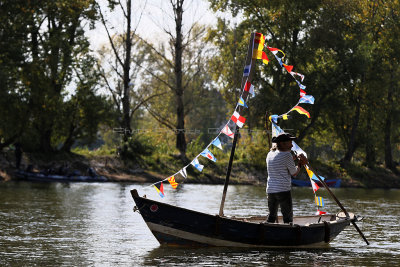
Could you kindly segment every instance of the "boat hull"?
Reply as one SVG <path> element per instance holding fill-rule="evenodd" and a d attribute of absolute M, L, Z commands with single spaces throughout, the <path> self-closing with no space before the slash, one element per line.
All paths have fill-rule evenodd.
<path fill-rule="evenodd" d="M 182 208 L 140 197 L 135 189 L 131 193 L 137 208 L 149 228 L 160 244 L 184 246 L 216 246 L 239 247 L 284 247 L 317 246 L 325 245 L 335 238 L 345 227 L 349 225 L 354 216 L 349 218 L 338 218 L 334 215 L 312 216 L 295 217 L 293 225 L 278 223 L 264 223 L 266 217 L 233 218 L 221 217 Z M 296 224 L 296 221 L 309 222 L 304 224 Z"/>
<path fill-rule="evenodd" d="M 293 186 L 302 187 L 311 187 L 311 182 L 308 180 L 304 180 L 292 179 L 292 184 Z M 341 183 L 341 180 L 339 179 L 329 179 L 324 181 L 330 188 L 339 188 Z M 315 181 L 317 185 L 321 187 L 323 186 L 321 182 L 317 181 Z"/>
<path fill-rule="evenodd" d="M 105 177 L 101 176 L 97 176 L 91 177 L 93 176 L 74 175 L 68 176 L 52 174 L 36 173 L 32 172 L 22 171 L 18 170 L 14 174 L 18 179 L 39 182 L 106 182 L 108 179 Z"/>

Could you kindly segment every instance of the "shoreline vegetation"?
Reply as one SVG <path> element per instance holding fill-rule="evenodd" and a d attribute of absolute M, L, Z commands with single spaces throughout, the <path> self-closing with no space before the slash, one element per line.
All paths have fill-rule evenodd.
<path fill-rule="evenodd" d="M 116 155 L 104 150 L 92 151 L 83 149 L 70 153 L 45 154 L 41 153 L 24 153 L 21 166 L 22 171 L 26 169 L 28 165 L 32 166 L 34 171 L 38 172 L 50 169 L 57 170 L 61 167 L 85 174 L 89 168 L 93 168 L 97 174 L 107 177 L 110 182 L 151 183 L 158 182 L 172 175 L 176 171 L 183 167 L 177 155 L 169 154 L 164 157 L 143 157 L 137 162 L 126 162 Z M 310 160 L 310 164 L 323 176 L 328 179 L 341 179 L 341 187 L 400 189 L 400 177 L 384 167 L 369 168 L 360 164 L 351 163 L 344 168 L 337 163 L 331 162 L 323 162 L 316 160 Z M 223 184 L 225 180 L 227 161 L 223 159 L 218 162 L 206 162 L 202 173 L 187 167 L 188 176 L 187 180 L 177 174 L 176 179 L 178 183 L 207 184 Z M 237 159 L 234 163 L 231 175 L 230 184 L 237 184 L 265 186 L 267 174 L 266 168 Z M 16 179 L 13 175 L 15 169 L 15 159 L 13 151 L 3 152 L 0 158 L 0 180 L 7 181 Z M 296 178 L 304 180 L 308 179 L 304 170 Z"/>

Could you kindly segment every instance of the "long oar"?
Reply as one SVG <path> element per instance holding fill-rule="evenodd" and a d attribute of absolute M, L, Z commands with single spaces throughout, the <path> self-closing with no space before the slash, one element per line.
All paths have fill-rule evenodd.
<path fill-rule="evenodd" d="M 329 188 L 325 182 L 320 178 L 312 167 L 308 164 L 305 165 L 314 173 L 314 174 L 327 190 L 328 192 L 342 210 L 345 213 L 346 217 L 350 217 L 348 213 L 344 207 L 340 202 Z M 362 232 L 357 225 L 354 220 L 351 220 L 351 222 L 363 239 L 366 243 L 368 245 L 370 244 Z"/>

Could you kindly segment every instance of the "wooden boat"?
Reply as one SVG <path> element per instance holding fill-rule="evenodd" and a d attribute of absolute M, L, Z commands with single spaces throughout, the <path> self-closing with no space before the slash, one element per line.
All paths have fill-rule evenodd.
<path fill-rule="evenodd" d="M 105 182 L 109 179 L 103 176 L 96 176 L 74 175 L 66 175 L 48 174 L 37 172 L 33 172 L 18 170 L 13 174 L 19 179 L 32 181 L 45 182 Z"/>
<path fill-rule="evenodd" d="M 300 216 L 294 218 L 293 224 L 283 224 L 280 216 L 277 223 L 266 223 L 266 216 L 241 218 L 212 215 L 174 206 L 142 197 L 139 196 L 137 190 L 133 189 L 131 193 L 136 204 L 135 208 L 141 215 L 149 228 L 160 244 L 186 246 L 216 246 L 239 247 L 296 247 L 303 246 L 316 247 L 325 245 L 330 242 L 347 226 L 353 221 L 358 220 L 353 214 L 349 213 L 349 218 L 342 212 L 336 215 Z"/>
<path fill-rule="evenodd" d="M 136 204 L 134 211 L 139 212 L 156 238 L 161 244 L 176 245 L 228 246 L 233 247 L 285 247 L 316 246 L 329 243 L 351 222 L 368 245 L 368 242 L 356 224 L 357 219 L 355 215 L 347 212 L 325 183 L 308 164 L 308 166 L 343 211 L 335 215 L 326 215 L 294 217 L 293 224 L 284 224 L 281 217 L 277 223 L 266 223 L 266 217 L 252 217 L 242 218 L 226 217 L 223 212 L 232 165 L 240 128 L 236 125 L 223 191 L 219 214 L 212 215 L 178 207 L 141 197 L 135 189 L 130 192 Z M 255 68 L 255 63 L 252 59 L 253 49 L 258 49 L 258 44 L 254 42 L 255 33 L 251 34 L 245 66 L 250 66 L 249 76 L 243 76 L 241 89 L 247 82 L 251 82 L 252 73 Z M 242 90 L 242 99 L 247 99 L 248 91 Z"/>
<path fill-rule="evenodd" d="M 302 187 L 311 187 L 311 184 L 310 180 L 306 180 L 292 179 L 292 184 L 293 186 Z M 339 188 L 341 183 L 341 179 L 328 179 L 323 181 L 331 188 Z M 318 186 L 322 187 L 324 185 L 319 181 L 314 181 L 316 182 Z"/>

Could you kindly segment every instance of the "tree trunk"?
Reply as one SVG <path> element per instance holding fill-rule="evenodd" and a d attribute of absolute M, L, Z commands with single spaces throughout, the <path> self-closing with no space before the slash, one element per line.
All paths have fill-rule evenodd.
<path fill-rule="evenodd" d="M 373 168 L 375 165 L 376 159 L 376 155 L 374 145 L 374 141 L 372 137 L 371 112 L 368 112 L 367 124 L 366 143 L 366 164 L 369 168 Z"/>
<path fill-rule="evenodd" d="M 131 135 L 131 128 L 130 105 L 130 63 L 132 43 L 131 28 L 131 0 L 127 0 L 127 27 L 125 40 L 126 50 L 124 61 L 123 70 L 123 90 L 124 90 L 122 102 L 123 107 L 123 111 L 122 128 L 124 128 L 124 141 L 126 142 Z"/>
<path fill-rule="evenodd" d="M 360 116 L 361 96 L 360 94 L 359 94 L 356 105 L 356 111 L 355 115 L 353 119 L 353 123 L 351 132 L 347 148 L 347 150 L 343 159 L 342 160 L 342 164 L 345 165 L 349 163 L 350 163 L 356 148 L 356 138 L 359 122 Z"/>
<path fill-rule="evenodd" d="M 182 26 L 183 8 L 183 4 L 184 0 L 177 0 L 174 8 L 176 28 L 176 39 L 174 44 L 175 52 L 174 66 L 175 80 L 175 90 L 177 105 L 177 132 L 176 147 L 180 152 L 180 156 L 182 160 L 186 160 L 186 151 L 187 145 L 185 135 L 184 114 L 184 105 L 183 101 L 184 91 L 182 84 L 182 61 L 183 47 Z"/>
<path fill-rule="evenodd" d="M 392 156 L 391 137 L 392 120 L 393 100 L 393 89 L 395 85 L 394 79 L 393 76 L 393 72 L 391 69 L 391 79 L 390 84 L 388 89 L 387 100 L 387 109 L 385 121 L 384 132 L 384 141 L 385 163 L 385 167 L 397 173 L 396 167 L 395 167 Z"/>

